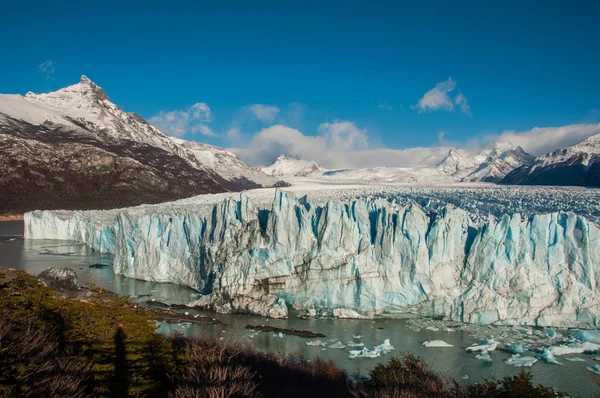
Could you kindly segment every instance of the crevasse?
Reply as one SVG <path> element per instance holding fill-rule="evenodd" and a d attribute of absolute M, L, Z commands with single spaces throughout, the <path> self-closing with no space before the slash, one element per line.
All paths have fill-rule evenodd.
<path fill-rule="evenodd" d="M 387 200 L 330 201 L 323 205 L 311 204 L 305 197 L 298 199 L 288 192 L 277 190 L 270 209 L 258 209 L 245 194 L 220 201 L 210 211 L 178 210 L 156 212 L 127 209 L 102 212 L 35 211 L 25 215 L 27 239 L 64 239 L 82 242 L 97 250 L 114 254 L 114 271 L 127 277 L 186 285 L 204 294 L 195 304 L 216 309 L 228 308 L 271 316 L 286 316 L 288 306 L 298 310 L 313 309 L 351 313 L 357 316 L 406 315 L 442 316 L 452 320 L 486 324 L 518 324 L 546 326 L 600 327 L 600 232 L 597 225 L 578 215 L 561 212 L 535 215 L 526 219 L 518 213 L 475 223 L 464 210 L 450 205 L 439 212 L 426 212 L 415 203 L 402 206 Z"/>

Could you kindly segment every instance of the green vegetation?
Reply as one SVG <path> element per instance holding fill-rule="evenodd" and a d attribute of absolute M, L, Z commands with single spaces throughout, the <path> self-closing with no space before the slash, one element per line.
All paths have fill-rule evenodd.
<path fill-rule="evenodd" d="M 12 276 L 0 275 L 0 397 L 167 397 L 180 398 L 215 397 L 379 397 L 549 397 L 562 396 L 543 386 L 534 386 L 530 375 L 524 372 L 516 376 L 469 385 L 442 376 L 431 370 L 423 360 L 410 354 L 390 359 L 388 363 L 377 365 L 370 374 L 370 379 L 354 384 L 349 381 L 347 374 L 332 361 L 317 360 L 310 362 L 296 356 L 278 353 L 262 354 L 240 343 L 204 336 L 190 338 L 180 335 L 164 336 L 157 333 L 152 311 L 137 306 L 127 298 L 119 298 L 95 288 L 95 297 L 91 299 L 70 298 L 59 295 L 28 274 L 11 270 Z"/>

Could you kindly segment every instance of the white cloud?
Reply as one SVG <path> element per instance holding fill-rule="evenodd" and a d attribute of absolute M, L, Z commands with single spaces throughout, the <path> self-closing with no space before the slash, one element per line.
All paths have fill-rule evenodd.
<path fill-rule="evenodd" d="M 445 132 L 443 131 L 439 131 L 437 134 L 438 140 L 440 145 L 447 146 L 448 144 L 448 142 L 446 138 L 445 137 Z"/>
<path fill-rule="evenodd" d="M 472 140 L 469 144 L 476 148 L 497 146 L 501 149 L 509 149 L 520 145 L 525 151 L 537 156 L 573 145 L 587 138 L 592 135 L 600 134 L 600 124 L 575 124 L 558 127 L 548 127 L 542 128 L 536 127 L 530 130 L 522 132 L 508 131 L 502 133 L 498 135 L 489 135 L 479 139 Z"/>
<path fill-rule="evenodd" d="M 55 71 L 55 69 L 54 64 L 52 60 L 46 60 L 45 62 L 41 63 L 38 67 L 41 72 L 46 76 L 46 79 L 53 79 L 53 75 Z"/>
<path fill-rule="evenodd" d="M 417 110 L 420 113 L 431 111 L 444 110 L 449 112 L 454 110 L 456 104 L 463 113 L 470 114 L 470 108 L 466 97 L 464 94 L 460 93 L 453 98 L 450 97 L 449 93 L 453 92 L 457 87 L 457 83 L 451 78 L 443 82 L 437 83 L 435 87 L 425 93 L 423 97 L 412 108 Z"/>
<path fill-rule="evenodd" d="M 380 103 L 379 102 L 378 108 L 384 110 L 392 111 L 393 109 L 391 105 L 389 105 L 387 101 L 385 101 Z"/>
<path fill-rule="evenodd" d="M 199 102 L 183 110 L 177 110 L 168 112 L 162 111 L 158 114 L 150 118 L 149 122 L 159 129 L 164 134 L 177 137 L 182 137 L 187 133 L 198 133 L 204 136 L 216 136 L 216 133 L 206 124 L 212 122 L 213 118 L 212 113 L 207 103 Z"/>
<path fill-rule="evenodd" d="M 254 165 L 267 165 L 272 163 L 278 155 L 283 154 L 293 157 L 314 160 L 325 167 L 332 168 L 353 168 L 382 166 L 395 167 L 406 167 L 414 165 L 425 165 L 432 166 L 438 163 L 448 153 L 448 148 L 438 147 L 426 148 L 420 147 L 401 150 L 382 148 L 369 148 L 367 130 L 358 128 L 354 123 L 347 121 L 337 121 L 333 123 L 322 123 L 317 130 L 318 135 L 305 135 L 296 129 L 281 125 L 276 125 L 262 130 L 254 136 L 248 148 L 231 148 L 237 154 L 248 163 Z"/>
<path fill-rule="evenodd" d="M 462 112 L 467 114 L 471 114 L 471 109 L 468 103 L 466 96 L 463 95 L 465 94 L 459 93 L 454 99 L 455 104 L 460 107 L 460 109 Z"/>
<path fill-rule="evenodd" d="M 402 149 L 394 149 L 369 146 L 368 130 L 358 128 L 354 123 L 347 121 L 337 121 L 333 123 L 322 123 L 317 130 L 317 135 L 306 135 L 296 129 L 281 125 L 276 125 L 262 130 L 255 135 L 247 148 L 230 149 L 251 165 L 269 165 L 281 154 L 309 160 L 315 160 L 324 167 L 336 169 L 347 168 L 384 167 L 430 167 L 438 165 L 448 153 L 450 145 L 443 132 L 438 133 L 438 143 L 428 147 L 417 147 Z M 507 132 L 478 138 L 456 146 L 464 148 L 474 153 L 496 146 L 505 150 L 518 146 L 536 156 L 572 145 L 594 134 L 600 134 L 600 124 L 580 124 L 559 127 L 537 128 L 522 132 Z"/>
<path fill-rule="evenodd" d="M 253 104 L 248 107 L 252 114 L 259 120 L 265 123 L 273 122 L 280 111 L 280 109 L 276 106 L 261 104 Z"/>

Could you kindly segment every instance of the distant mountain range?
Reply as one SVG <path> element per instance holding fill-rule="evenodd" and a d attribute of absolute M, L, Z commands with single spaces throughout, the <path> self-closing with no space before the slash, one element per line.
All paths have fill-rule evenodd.
<path fill-rule="evenodd" d="M 502 151 L 498 148 L 488 149 L 476 154 L 464 149 L 456 148 L 450 148 L 436 166 L 390 167 L 382 167 L 355 169 L 331 170 L 322 171 L 321 177 L 327 179 L 335 179 L 353 181 L 373 181 L 389 183 L 439 183 L 444 184 L 466 182 L 487 182 L 492 183 L 501 181 L 510 171 L 534 159 L 532 155 L 525 153 L 521 147 L 517 147 Z"/>
<path fill-rule="evenodd" d="M 505 184 L 526 184 L 600 186 L 600 133 L 575 145 L 535 158 L 519 147 L 507 149 L 493 148 L 474 154 L 467 150 L 455 148 L 438 148 L 436 165 L 424 167 L 383 167 L 336 170 L 326 170 L 313 160 L 297 159 L 282 155 L 270 167 L 252 168 L 230 151 L 215 146 L 168 137 L 136 114 L 125 112 L 111 102 L 105 92 L 88 78 L 83 75 L 77 84 L 46 94 L 0 95 L 0 213 L 17 213 L 34 209 L 103 209 L 166 201 L 202 194 L 266 187 L 277 187 L 289 185 L 282 180 L 292 177 L 308 177 L 314 179 L 368 182 L 415 183 L 499 182 Z"/>
<path fill-rule="evenodd" d="M 562 185 L 600 187 L 600 133 L 567 148 L 554 151 L 538 157 L 524 165 L 513 170 L 502 180 L 502 184 L 541 185 Z"/>

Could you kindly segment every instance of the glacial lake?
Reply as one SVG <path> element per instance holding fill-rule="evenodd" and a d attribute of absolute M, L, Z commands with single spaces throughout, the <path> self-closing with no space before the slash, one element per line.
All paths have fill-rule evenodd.
<path fill-rule="evenodd" d="M 502 342 L 507 328 L 500 328 L 484 326 L 458 325 L 451 322 L 437 322 L 432 320 L 404 319 L 353 320 L 328 318 L 318 319 L 301 319 L 293 315 L 288 319 L 269 319 L 257 316 L 222 314 L 207 312 L 196 313 L 221 320 L 225 325 L 161 324 L 160 331 L 166 333 L 177 331 L 187 335 L 213 333 L 225 338 L 241 339 L 261 351 L 280 351 L 301 355 L 308 359 L 320 357 L 326 360 L 330 358 L 350 373 L 366 374 L 375 364 L 387 361 L 390 356 L 410 351 L 422 357 L 435 369 L 466 383 L 475 383 L 483 378 L 500 377 L 517 374 L 521 369 L 504 363 L 512 355 L 498 350 L 491 352 L 493 363 L 486 363 L 475 358 L 476 354 L 466 352 L 465 348 L 480 340 L 481 336 L 492 337 Z M 167 283 L 146 282 L 115 275 L 110 266 L 113 256 L 95 252 L 86 246 L 75 242 L 51 240 L 23 240 L 23 221 L 0 222 L 0 265 L 24 270 L 35 275 L 51 267 L 68 267 L 75 270 L 82 284 L 89 282 L 120 295 L 143 296 L 140 301 L 152 299 L 168 303 L 185 304 L 197 298 L 197 293 L 191 289 Z M 599 362 L 592 360 L 592 355 L 578 354 L 565 357 L 578 357 L 585 360 L 572 362 L 560 357 L 563 366 L 539 361 L 530 368 L 524 368 L 533 374 L 535 382 L 555 387 L 574 396 L 587 397 L 600 392 L 590 379 L 587 367 Z M 306 342 L 312 340 L 294 336 L 275 337 L 272 333 L 263 332 L 250 339 L 245 326 L 249 324 L 308 330 L 325 334 L 320 340 L 329 341 L 329 345 L 339 341 L 343 343 L 354 340 L 352 335 L 361 335 L 360 342 L 370 349 L 388 339 L 396 351 L 377 358 L 348 358 L 348 349 L 337 349 L 307 346 Z M 421 345 L 425 340 L 443 340 L 454 346 L 450 348 L 426 348 Z M 531 337 L 526 333 L 511 332 L 511 342 L 525 341 Z M 445 325 L 457 330 L 453 332 L 429 330 Z M 106 264 L 101 268 L 89 268 L 94 264 Z M 534 352 L 526 351 L 524 355 L 535 356 Z M 571 332 L 558 330 L 566 334 Z"/>

